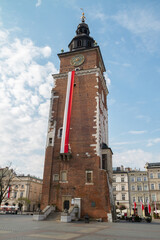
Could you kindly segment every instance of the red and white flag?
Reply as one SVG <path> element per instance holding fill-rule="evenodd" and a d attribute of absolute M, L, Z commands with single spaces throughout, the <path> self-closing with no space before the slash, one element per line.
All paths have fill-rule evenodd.
<path fill-rule="evenodd" d="M 7 191 L 7 198 L 11 197 L 10 196 L 10 190 L 11 190 L 10 186 L 8 186 Z"/>
<path fill-rule="evenodd" d="M 141 200 L 140 204 L 141 202 L 141 206 L 142 212 L 144 210 L 144 206 Z"/>
<path fill-rule="evenodd" d="M 151 211 L 151 207 L 148 201 L 148 212 L 150 215 Z"/>
<path fill-rule="evenodd" d="M 71 115 L 72 103 L 73 92 L 74 80 L 75 71 L 73 71 L 68 73 L 68 80 L 67 84 L 66 97 L 64 113 L 63 124 L 63 129 L 61 143 L 60 153 L 68 153 L 69 136 L 70 124 Z"/>
<path fill-rule="evenodd" d="M 136 209 L 136 202 L 134 200 L 134 209 Z"/>

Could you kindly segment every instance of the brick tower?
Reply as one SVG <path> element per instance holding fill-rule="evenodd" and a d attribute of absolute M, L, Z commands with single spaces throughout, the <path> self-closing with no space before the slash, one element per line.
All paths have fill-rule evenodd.
<path fill-rule="evenodd" d="M 60 62 L 60 70 L 59 74 L 54 74 L 55 87 L 52 89 L 51 96 L 49 117 L 45 161 L 41 209 L 54 203 L 61 212 L 65 208 L 69 209 L 76 201 L 79 205 L 82 217 L 86 214 L 94 218 L 103 218 L 106 222 L 111 212 L 112 205 L 111 200 L 112 164 L 112 152 L 108 145 L 108 116 L 107 99 L 108 91 L 103 74 L 105 68 L 100 49 L 92 37 L 90 37 L 90 32 L 83 13 L 82 16 L 82 22 L 77 26 L 76 35 L 69 44 L 69 52 L 63 52 L 58 55 Z"/>

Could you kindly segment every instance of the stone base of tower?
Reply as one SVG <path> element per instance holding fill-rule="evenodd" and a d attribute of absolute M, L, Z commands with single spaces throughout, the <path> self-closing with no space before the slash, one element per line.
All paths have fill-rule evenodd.
<path fill-rule="evenodd" d="M 105 170 L 100 170 L 100 168 L 96 174 L 98 176 L 94 176 L 96 182 L 92 183 L 88 183 L 80 184 L 80 177 L 79 180 L 79 185 L 75 184 L 74 183 L 74 178 L 71 182 L 63 183 L 54 183 L 51 189 L 52 196 L 50 196 L 50 200 L 49 205 L 50 205 L 54 204 L 59 211 L 63 212 L 65 208 L 69 208 L 73 205 L 74 199 L 78 198 L 81 199 L 81 207 L 80 218 L 84 218 L 86 214 L 92 219 L 102 219 L 102 221 L 108 221 L 108 215 L 111 211 L 109 192 L 107 181 L 107 174 Z M 42 208 L 46 207 L 44 202 L 42 202 Z M 80 175 L 80 173 L 77 169 L 77 175 Z"/>

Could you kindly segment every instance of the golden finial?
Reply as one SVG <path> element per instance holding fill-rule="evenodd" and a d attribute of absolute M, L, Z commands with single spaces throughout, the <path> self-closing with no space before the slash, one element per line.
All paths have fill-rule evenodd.
<path fill-rule="evenodd" d="M 81 15 L 82 22 L 85 22 L 86 17 L 84 15 L 83 8 L 79 8 L 82 10 L 82 17 Z"/>

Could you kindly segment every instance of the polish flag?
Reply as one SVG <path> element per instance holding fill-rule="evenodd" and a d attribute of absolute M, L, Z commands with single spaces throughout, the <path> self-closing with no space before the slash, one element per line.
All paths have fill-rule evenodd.
<path fill-rule="evenodd" d="M 65 106 L 63 122 L 63 129 L 61 143 L 60 153 L 68 153 L 69 136 L 70 124 L 71 115 L 72 103 L 73 92 L 74 80 L 75 71 L 73 71 L 68 73 L 68 78 L 66 94 Z"/>
<path fill-rule="evenodd" d="M 136 209 L 136 202 L 134 202 L 134 209 Z"/>
<path fill-rule="evenodd" d="M 141 206 L 142 212 L 144 210 L 144 206 L 141 200 L 140 204 L 141 202 Z"/>
<path fill-rule="evenodd" d="M 150 215 L 151 211 L 151 207 L 148 201 L 148 212 Z"/>
<path fill-rule="evenodd" d="M 7 191 L 7 198 L 11 197 L 10 196 L 10 188 L 11 190 L 10 186 L 8 186 Z"/>

